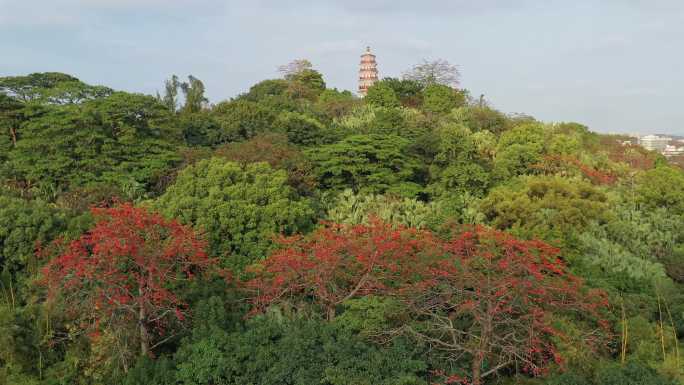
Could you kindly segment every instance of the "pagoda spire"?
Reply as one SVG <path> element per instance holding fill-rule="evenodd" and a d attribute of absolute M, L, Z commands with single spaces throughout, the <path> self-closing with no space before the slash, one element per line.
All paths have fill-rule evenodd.
<path fill-rule="evenodd" d="M 377 63 L 375 59 L 377 57 L 371 53 L 370 48 L 371 47 L 367 47 L 365 52 L 361 56 L 360 68 L 359 73 L 359 86 L 358 93 L 362 96 L 366 95 L 369 87 L 370 87 L 378 81 L 378 76 Z"/>

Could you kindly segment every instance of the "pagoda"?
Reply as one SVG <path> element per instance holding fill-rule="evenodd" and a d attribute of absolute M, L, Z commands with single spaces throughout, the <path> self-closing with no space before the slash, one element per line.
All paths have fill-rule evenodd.
<path fill-rule="evenodd" d="M 370 47 L 367 47 L 365 52 L 361 56 L 360 68 L 359 73 L 359 86 L 358 93 L 362 96 L 366 95 L 369 87 L 370 87 L 378 81 L 378 72 L 377 67 L 376 56 L 370 52 Z"/>

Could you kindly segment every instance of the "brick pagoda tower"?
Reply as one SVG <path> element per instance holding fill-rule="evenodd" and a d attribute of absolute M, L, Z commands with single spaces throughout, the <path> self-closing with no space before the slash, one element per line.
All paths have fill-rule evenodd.
<path fill-rule="evenodd" d="M 378 73 L 376 60 L 374 59 L 377 57 L 370 52 L 370 47 L 367 47 L 365 53 L 361 57 L 360 67 L 359 74 L 359 86 L 358 93 L 362 96 L 366 96 L 368 88 L 378 81 Z"/>

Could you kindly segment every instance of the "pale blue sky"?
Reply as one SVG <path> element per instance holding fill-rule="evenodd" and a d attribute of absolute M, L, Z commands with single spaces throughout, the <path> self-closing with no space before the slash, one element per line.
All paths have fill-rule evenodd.
<path fill-rule="evenodd" d="M 444 58 L 460 66 L 463 86 L 476 95 L 484 93 L 494 106 L 506 112 L 527 113 L 545 121 L 579 121 L 598 131 L 684 133 L 684 113 L 682 93 L 684 86 L 684 0 L 565 0 L 561 1 L 449 0 L 362 0 L 261 0 L 241 1 L 193 0 L 0 0 L 0 76 L 42 71 L 59 71 L 72 74 L 87 82 L 132 91 L 155 93 L 170 74 L 193 75 L 205 81 L 210 101 L 217 102 L 247 90 L 256 81 L 277 76 L 276 67 L 296 58 L 308 58 L 323 74 L 329 86 L 355 90 L 359 56 L 367 44 L 377 53 L 381 76 L 395 76 L 422 59 Z"/>

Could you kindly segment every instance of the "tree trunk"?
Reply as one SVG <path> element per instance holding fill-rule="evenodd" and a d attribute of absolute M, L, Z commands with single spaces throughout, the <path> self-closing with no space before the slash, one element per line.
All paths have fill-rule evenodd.
<path fill-rule="evenodd" d="M 10 134 L 13 145 L 13 147 L 16 147 L 17 141 L 17 132 L 16 128 L 12 128 L 14 127 L 10 128 Z"/>
<path fill-rule="evenodd" d="M 146 323 L 146 315 L 143 297 L 142 288 L 139 288 L 140 300 L 140 306 L 138 319 L 140 338 L 141 356 L 148 356 L 149 354 L 150 338 Z"/>
<path fill-rule="evenodd" d="M 472 385 L 481 385 L 481 371 L 483 360 L 484 353 L 480 351 L 475 354 L 473 358 L 472 366 L 471 371 L 472 369 Z"/>
<path fill-rule="evenodd" d="M 139 326 L 141 349 L 141 356 L 145 356 L 149 355 L 149 334 L 145 322 L 145 312 L 142 306 L 139 313 Z"/>
<path fill-rule="evenodd" d="M 479 346 L 473 358 L 472 367 L 472 385 L 482 385 L 482 372 L 481 372 L 485 357 L 489 355 L 489 341 L 492 337 L 493 330 L 491 313 L 492 305 L 491 301 L 487 301 L 487 312 L 482 316 L 480 328 L 481 327 Z"/>

